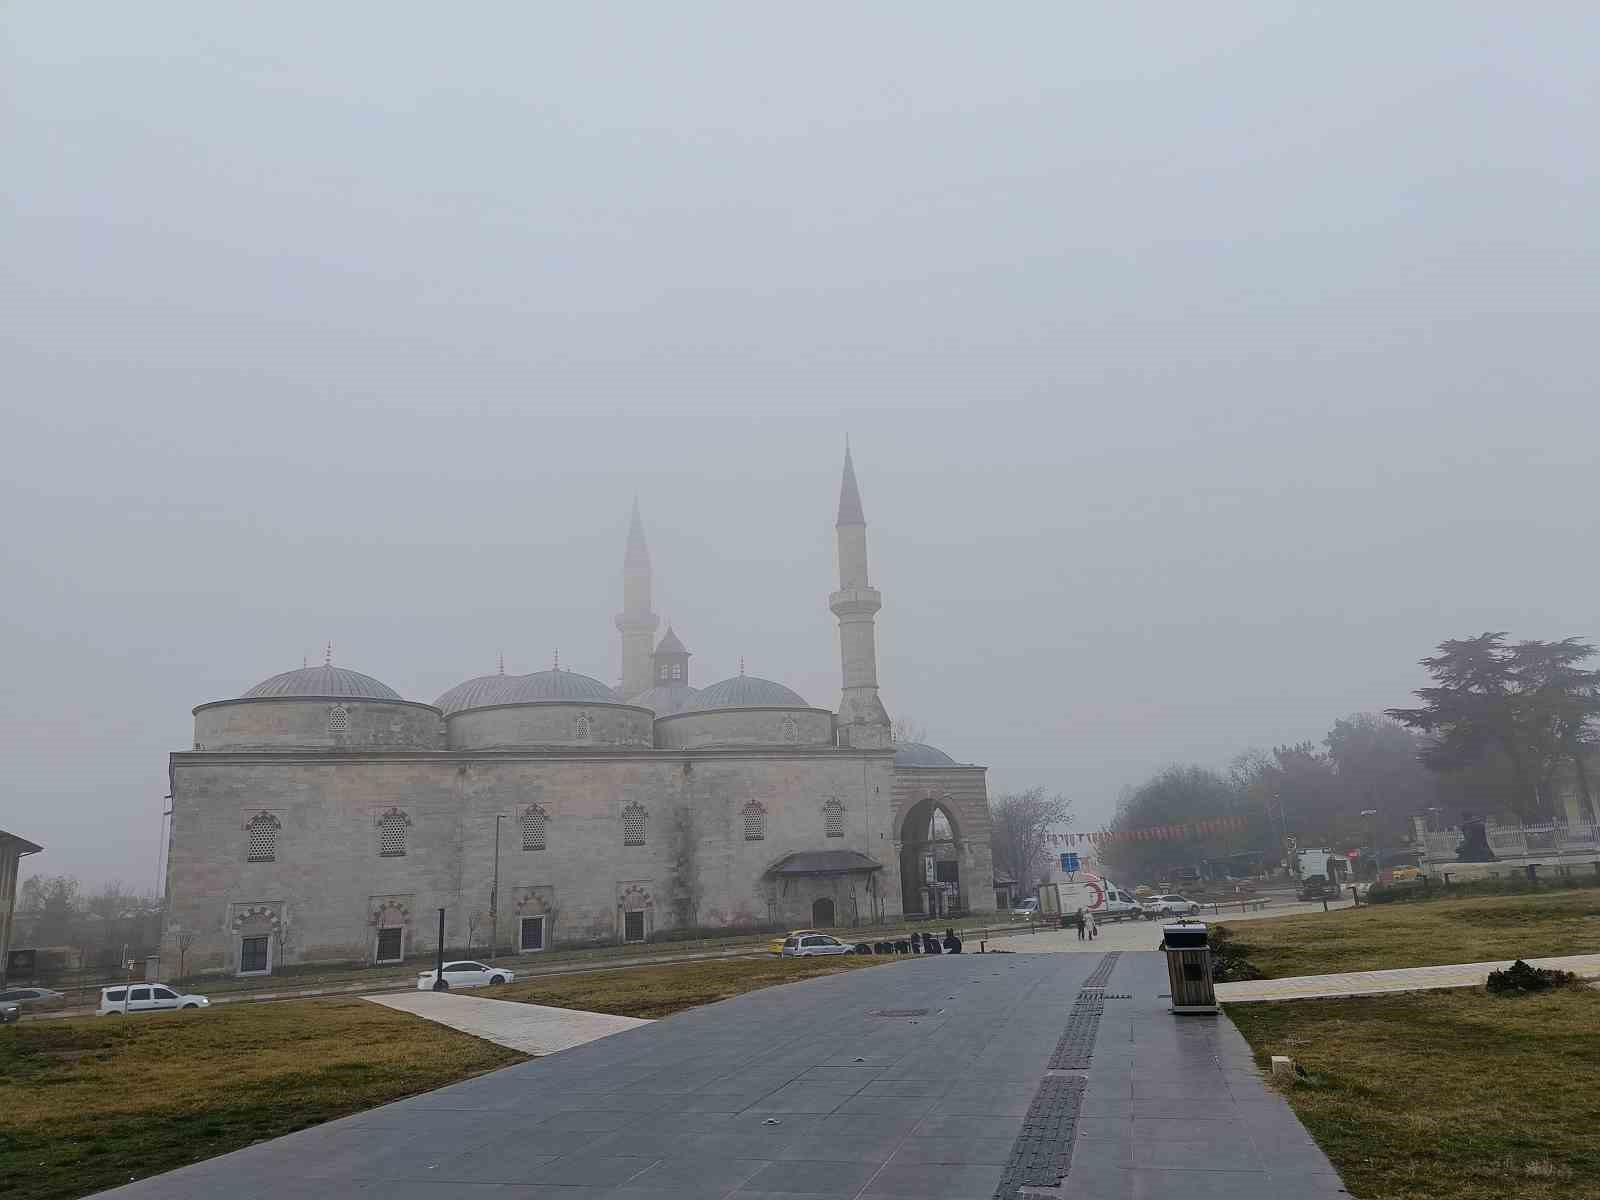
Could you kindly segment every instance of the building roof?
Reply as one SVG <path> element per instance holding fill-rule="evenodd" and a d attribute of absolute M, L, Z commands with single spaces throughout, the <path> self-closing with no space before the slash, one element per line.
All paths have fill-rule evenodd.
<path fill-rule="evenodd" d="M 375 678 L 346 668 L 324 664 L 285 672 L 258 683 L 243 694 L 244 699 L 287 697 L 354 698 L 389 700 L 402 700 L 400 694 Z"/>
<path fill-rule="evenodd" d="M 882 869 L 882 864 L 862 853 L 852 850 L 824 850 L 820 851 L 802 851 L 788 855 L 768 871 L 768 875 L 829 875 L 876 871 Z"/>
<path fill-rule="evenodd" d="M 945 752 L 925 743 L 904 741 L 895 743 L 895 767 L 935 767 L 960 765 Z"/>
<path fill-rule="evenodd" d="M 691 704 L 700 694 L 699 690 L 681 683 L 654 686 L 632 698 L 629 703 L 650 709 L 658 716 L 665 716 L 682 711 Z"/>
<path fill-rule="evenodd" d="M 690 653 L 675 633 L 669 622 L 668 628 L 653 652 L 655 655 L 670 654 L 678 654 L 689 655 Z"/>
<path fill-rule="evenodd" d="M 499 683 L 489 683 L 471 694 L 471 701 L 446 711 L 460 711 L 464 708 L 551 702 L 618 702 L 619 698 L 613 690 L 597 679 L 575 672 L 555 668 L 523 675 L 484 677 L 459 686 L 465 690 L 492 678 Z M 445 708 L 444 701 L 451 693 L 440 699 L 438 707 Z"/>
<path fill-rule="evenodd" d="M 40 852 L 45 848 L 17 835 L 0 830 L 0 845 L 11 844 L 11 852 L 16 854 L 20 857 Z"/>
<path fill-rule="evenodd" d="M 496 697 L 503 693 L 510 678 L 502 673 L 482 676 L 470 679 L 448 690 L 437 699 L 434 706 L 440 709 L 446 715 L 467 709 L 492 705 L 500 702 Z"/>
<path fill-rule="evenodd" d="M 682 711 L 748 707 L 807 708 L 811 706 L 798 694 L 780 683 L 752 676 L 738 675 L 701 688 L 693 702 Z"/>

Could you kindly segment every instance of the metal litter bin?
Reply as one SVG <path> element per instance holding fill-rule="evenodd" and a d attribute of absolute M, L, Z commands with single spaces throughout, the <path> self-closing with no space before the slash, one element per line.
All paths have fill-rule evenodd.
<path fill-rule="evenodd" d="M 1207 927 L 1203 922 L 1163 925 L 1163 942 L 1167 958 L 1171 996 L 1171 1011 L 1180 1014 L 1214 1014 L 1218 1012 L 1214 990 Z"/>

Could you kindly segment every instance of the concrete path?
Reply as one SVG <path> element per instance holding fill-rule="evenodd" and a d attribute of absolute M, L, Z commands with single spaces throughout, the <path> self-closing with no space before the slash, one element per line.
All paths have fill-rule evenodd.
<path fill-rule="evenodd" d="M 414 990 L 408 993 L 370 995 L 363 999 L 418 1016 L 531 1055 L 542 1057 L 649 1023 L 642 1019 L 460 995 L 454 992 L 438 993 Z"/>
<path fill-rule="evenodd" d="M 1490 972 L 1510 966 L 1512 959 L 1503 961 L 1330 974 L 1217 984 L 1216 991 L 1219 1000 L 1233 1003 L 1368 995 L 1450 988 L 1481 986 Z M 1570 971 L 1586 979 L 1600 977 L 1600 954 L 1577 955 L 1528 959 L 1529 965 Z"/>
<path fill-rule="evenodd" d="M 1264 1086 L 1240 1037 L 1224 1017 L 1175 1017 L 1167 1012 L 1165 963 L 1158 954 L 1106 957 L 1069 954 L 920 957 L 754 992 L 118 1189 L 108 1195 L 137 1200 L 175 1200 L 371 1196 L 392 1200 L 469 1196 L 510 1200 L 777 1200 L 1020 1200 L 1046 1175 L 1056 1197 L 1259 1200 L 1337 1195 L 1340 1182 L 1281 1098 Z M 1076 1065 L 1051 1068 L 1069 1050 Z"/>
<path fill-rule="evenodd" d="M 1013 950 L 1022 953 L 1090 953 L 1098 955 L 1115 950 L 1155 950 L 1161 941 L 1161 921 L 1128 920 L 1102 923 L 1095 940 L 1080 942 L 1074 929 L 1050 929 L 1032 933 L 1024 932 L 990 942 L 990 948 Z M 1199 918 L 1209 925 L 1222 924 L 1230 926 L 1251 921 L 1303 914 L 1323 915 L 1321 902 L 1286 902 L 1272 904 L 1261 910 L 1241 913 L 1235 908 L 1231 913 L 1225 908 L 1220 916 L 1213 916 L 1208 908 Z M 1330 911 L 1346 910 L 1354 907 L 1349 901 L 1331 903 Z M 970 950 L 978 950 L 979 935 L 963 935 L 964 940 L 970 941 Z"/>

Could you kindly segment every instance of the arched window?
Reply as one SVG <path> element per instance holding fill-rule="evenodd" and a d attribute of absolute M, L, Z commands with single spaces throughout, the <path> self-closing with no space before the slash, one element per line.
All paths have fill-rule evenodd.
<path fill-rule="evenodd" d="M 547 848 L 546 836 L 548 815 L 540 805 L 534 804 L 524 809 L 519 816 L 519 822 L 522 839 L 522 850 L 527 851 L 541 851 Z"/>
<path fill-rule="evenodd" d="M 392 808 L 381 815 L 376 821 L 379 837 L 379 853 L 381 857 L 398 857 L 405 856 L 407 852 L 407 832 L 411 823 L 409 817 L 402 811 L 397 808 Z"/>
<path fill-rule="evenodd" d="M 844 836 L 844 830 L 845 820 L 843 803 L 836 797 L 830 797 L 822 806 L 824 819 L 825 837 L 831 838 Z"/>
<path fill-rule="evenodd" d="M 252 817 L 245 827 L 248 834 L 246 862 L 272 862 L 276 860 L 276 845 L 277 835 L 281 828 L 281 822 L 270 813 L 262 812 Z"/>
<path fill-rule="evenodd" d="M 590 741 L 592 734 L 592 721 L 590 715 L 586 712 L 582 712 L 577 715 L 575 726 L 575 736 L 577 741 Z"/>
<path fill-rule="evenodd" d="M 740 811 L 743 819 L 744 837 L 745 842 L 761 841 L 765 839 L 767 811 L 759 802 L 752 799 L 746 803 Z"/>
<path fill-rule="evenodd" d="M 625 846 L 643 846 L 646 841 L 647 811 L 644 807 L 636 802 L 631 802 L 622 809 L 623 840 Z"/>
<path fill-rule="evenodd" d="M 329 733 L 348 733 L 350 726 L 348 708 L 342 705 L 334 705 L 328 710 L 327 721 L 327 729 Z"/>
<path fill-rule="evenodd" d="M 786 743 L 794 743 L 798 741 L 798 724 L 792 714 L 786 714 L 781 723 L 781 739 Z"/>

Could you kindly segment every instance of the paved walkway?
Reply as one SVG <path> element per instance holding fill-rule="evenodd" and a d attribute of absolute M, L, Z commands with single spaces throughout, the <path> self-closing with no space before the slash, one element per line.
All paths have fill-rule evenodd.
<path fill-rule="evenodd" d="M 542 1056 L 579 1046 L 650 1022 L 642 1019 L 469 996 L 413 990 L 407 993 L 364 996 L 368 1001 L 415 1015 L 531 1055 Z"/>
<path fill-rule="evenodd" d="M 1232 1003 L 1353 996 L 1478 986 L 1482 985 L 1490 972 L 1510 966 L 1512 959 L 1504 961 L 1318 975 L 1217 984 L 1217 999 Z M 1577 955 L 1528 959 L 1529 965 L 1570 971 L 1586 979 L 1600 977 L 1600 954 Z"/>
<path fill-rule="evenodd" d="M 1045 1195 L 1158 1200 L 1336 1196 L 1339 1180 L 1281 1099 L 1263 1085 L 1238 1034 L 1223 1017 L 1175 1017 L 1167 1012 L 1165 963 L 1158 954 L 1122 954 L 1107 974 L 1101 956 L 1024 954 L 917 958 L 753 992 L 118 1189 L 108 1195 L 135 1200 L 173 1200 L 372 1196 L 388 1200 L 466 1196 L 512 1200 L 777 1200 L 1021 1200 L 1026 1171 L 1072 1156 L 1064 1184 Z M 1070 1036 L 1092 1058 L 1070 1070 L 1048 1066 Z M 1078 1020 L 1084 1003 L 1103 1006 L 1094 1023 Z M 1065 1098 L 1042 1116 L 1041 1099 Z M 1103 990 L 1084 986 L 1094 970 Z"/>
<path fill-rule="evenodd" d="M 1019 932 L 1013 936 L 989 942 L 990 948 L 1013 950 L 1022 953 L 1090 953 L 1098 955 L 1112 950 L 1155 950 L 1161 942 L 1161 921 L 1127 920 L 1103 923 L 1093 941 L 1079 942 L 1074 929 L 1042 929 L 1037 932 Z M 1220 916 L 1213 916 L 1208 908 L 1199 917 L 1209 925 L 1224 924 L 1231 927 L 1244 922 L 1303 914 L 1323 914 L 1322 903 L 1283 902 L 1271 904 L 1262 910 L 1241 913 L 1236 906 L 1231 912 L 1225 908 Z M 979 935 L 963 935 L 972 950 L 978 950 Z M 1354 906 L 1347 901 L 1331 904 L 1331 911 L 1348 910 Z"/>

